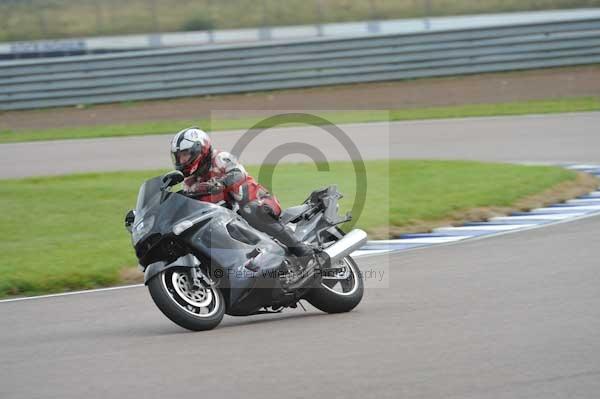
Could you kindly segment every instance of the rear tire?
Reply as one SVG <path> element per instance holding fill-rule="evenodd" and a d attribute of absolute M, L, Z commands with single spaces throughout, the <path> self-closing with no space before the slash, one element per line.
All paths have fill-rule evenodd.
<path fill-rule="evenodd" d="M 320 282 L 320 286 L 313 288 L 305 295 L 305 299 L 319 310 L 328 313 L 339 313 L 348 312 L 355 308 L 362 300 L 364 289 L 364 285 L 362 275 L 357 265 L 351 257 L 347 256 L 343 260 L 345 266 L 348 267 L 350 272 L 348 278 L 338 280 L 328 279 L 324 279 Z M 338 291 L 334 290 L 338 284 L 342 289 Z"/>
<path fill-rule="evenodd" d="M 149 281 L 148 288 L 153 301 L 165 316 L 181 327 L 194 331 L 203 331 L 215 328 L 221 321 L 225 313 L 226 307 L 223 295 L 219 289 L 213 286 L 204 286 L 196 290 L 191 290 L 188 283 L 187 268 L 171 268 L 160 273 Z"/>

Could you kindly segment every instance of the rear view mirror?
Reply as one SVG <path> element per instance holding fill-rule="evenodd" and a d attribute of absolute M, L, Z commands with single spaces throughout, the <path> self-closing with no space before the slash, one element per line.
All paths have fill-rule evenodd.
<path fill-rule="evenodd" d="M 168 173 L 163 176 L 162 180 L 164 184 L 164 187 L 170 187 L 180 183 L 184 180 L 184 176 L 182 172 L 176 170 Z"/>

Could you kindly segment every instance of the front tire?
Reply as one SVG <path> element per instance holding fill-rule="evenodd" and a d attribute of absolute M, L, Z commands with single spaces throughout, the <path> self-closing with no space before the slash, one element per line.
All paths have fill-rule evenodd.
<path fill-rule="evenodd" d="M 203 331 L 215 328 L 221 321 L 225 313 L 226 306 L 223 295 L 217 287 L 205 285 L 193 291 L 189 284 L 188 270 L 184 268 L 171 268 L 163 271 L 149 281 L 148 288 L 153 301 L 165 316 L 181 327 L 194 331 Z"/>
<path fill-rule="evenodd" d="M 318 287 L 313 288 L 305 295 L 305 299 L 314 306 L 320 310 L 327 313 L 339 313 L 348 312 L 355 308 L 362 300 L 364 289 L 364 284 L 362 276 L 358 267 L 352 257 L 348 256 L 341 261 L 343 265 L 348 268 L 347 279 L 345 274 L 340 279 L 330 278 L 326 279 L 322 278 Z"/>

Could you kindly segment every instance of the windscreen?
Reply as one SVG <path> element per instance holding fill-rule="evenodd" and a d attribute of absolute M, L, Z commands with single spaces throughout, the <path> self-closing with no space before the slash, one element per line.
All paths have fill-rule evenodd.
<path fill-rule="evenodd" d="M 160 196 L 161 192 L 160 189 L 162 185 L 162 179 L 161 175 L 146 181 L 140 188 L 137 201 L 136 208 L 136 217 L 140 217 L 144 215 L 144 213 L 154 205 L 160 201 Z"/>

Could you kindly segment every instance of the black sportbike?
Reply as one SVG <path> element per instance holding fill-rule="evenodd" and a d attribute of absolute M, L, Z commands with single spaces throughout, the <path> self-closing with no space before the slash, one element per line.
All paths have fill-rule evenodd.
<path fill-rule="evenodd" d="M 175 192 L 170 189 L 184 179 L 180 172 L 175 171 L 147 180 L 140 188 L 135 210 L 129 211 L 125 219 L 139 263 L 145 274 L 144 280 L 156 305 L 171 320 L 182 327 L 195 331 L 212 329 L 218 325 L 225 314 L 240 316 L 276 312 L 286 307 L 295 307 L 303 298 L 320 310 L 330 313 L 348 312 L 358 305 L 363 296 L 363 282 L 361 272 L 349 254 L 366 243 L 367 235 L 363 230 L 355 229 L 346 234 L 337 226 L 351 219 L 349 213 L 344 217 L 338 217 L 338 199 L 342 197 L 334 186 L 314 191 L 302 204 L 282 211 L 281 219 L 294 230 L 297 237 L 319 249 L 319 262 L 310 262 L 308 266 L 289 253 L 286 247 L 268 235 L 253 228 L 234 211 L 226 207 L 190 198 L 182 192 Z"/>

